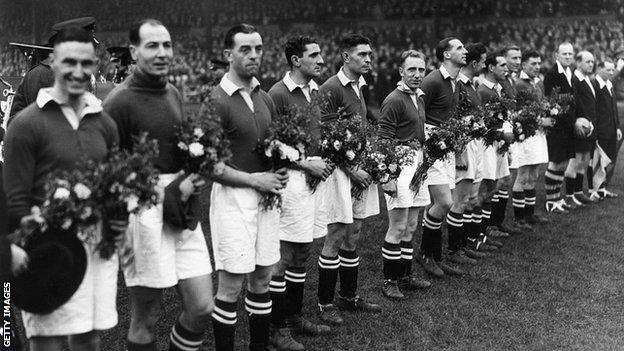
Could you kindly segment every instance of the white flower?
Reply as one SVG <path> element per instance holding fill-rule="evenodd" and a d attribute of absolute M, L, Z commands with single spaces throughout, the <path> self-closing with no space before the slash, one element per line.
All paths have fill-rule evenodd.
<path fill-rule="evenodd" d="M 351 132 L 348 130 L 346 130 L 346 141 L 350 141 L 351 140 L 353 136 Z"/>
<path fill-rule="evenodd" d="M 90 206 L 86 206 L 85 208 L 84 206 L 82 213 L 80 214 L 80 218 L 83 220 L 90 218 L 93 212 Z"/>
<path fill-rule="evenodd" d="M 341 142 L 337 140 L 335 141 L 334 141 L 333 145 L 335 149 L 336 150 L 340 150 L 341 146 Z"/>
<path fill-rule="evenodd" d="M 520 134 L 518 137 L 519 140 L 522 141 L 526 138 L 525 137 L 524 134 Z"/>
<path fill-rule="evenodd" d="M 189 144 L 189 152 L 192 157 L 198 157 L 204 155 L 204 148 L 202 144 L 197 142 L 196 142 Z"/>
<path fill-rule="evenodd" d="M 61 226 L 62 228 L 62 229 L 66 230 L 70 228 L 73 222 L 72 221 L 70 218 L 66 218 Z"/>
<path fill-rule="evenodd" d="M 559 114 L 559 110 L 557 108 L 553 108 L 550 110 L 550 114 L 553 116 L 555 116 Z"/>
<path fill-rule="evenodd" d="M 298 150 L 288 145 L 279 142 L 278 147 L 281 153 L 281 158 L 283 159 L 287 159 L 292 162 L 296 162 L 300 158 L 300 154 Z"/>
<path fill-rule="evenodd" d="M 184 143 L 180 141 L 177 145 L 179 149 L 184 150 L 188 150 L 188 146 Z"/>
<path fill-rule="evenodd" d="M 380 179 L 380 183 L 386 183 L 388 182 L 390 178 L 389 174 L 384 174 L 382 178 Z"/>
<path fill-rule="evenodd" d="M 391 163 L 388 167 L 388 168 L 390 171 L 390 172 L 394 173 L 396 172 L 398 167 L 397 166 L 395 163 Z"/>
<path fill-rule="evenodd" d="M 384 163 L 380 163 L 378 166 L 378 169 L 382 171 L 383 171 L 387 169 L 387 167 Z"/>
<path fill-rule="evenodd" d="M 136 172 L 132 172 L 127 176 L 126 181 L 126 183 L 128 183 L 135 180 L 137 176 Z"/>
<path fill-rule="evenodd" d="M 73 190 L 76 195 L 79 199 L 87 199 L 91 196 L 91 191 L 88 187 L 81 183 L 77 183 L 73 188 Z"/>
<path fill-rule="evenodd" d="M 69 198 L 71 194 L 69 190 L 65 188 L 60 187 L 56 189 L 53 195 L 53 198 L 56 199 L 60 200 L 67 199 Z"/>
<path fill-rule="evenodd" d="M 137 196 L 133 194 L 132 194 L 127 197 L 123 200 L 126 202 L 127 208 L 127 212 L 131 213 L 137 209 L 139 205 L 138 204 L 138 200 L 139 200 Z"/>
<path fill-rule="evenodd" d="M 349 161 L 352 161 L 355 157 L 355 152 L 351 150 L 347 150 L 349 151 L 346 151 L 346 156 Z"/>
<path fill-rule="evenodd" d="M 445 150 L 447 147 L 447 146 L 444 141 L 440 141 L 438 142 L 438 146 L 441 150 Z"/>
<path fill-rule="evenodd" d="M 327 148 L 328 144 L 328 140 L 326 139 L 324 139 L 321 144 L 321 145 L 323 148 Z"/>
<path fill-rule="evenodd" d="M 200 128 L 194 128 L 194 129 L 193 133 L 195 137 L 199 138 L 203 137 L 204 133 L 202 129 Z"/>

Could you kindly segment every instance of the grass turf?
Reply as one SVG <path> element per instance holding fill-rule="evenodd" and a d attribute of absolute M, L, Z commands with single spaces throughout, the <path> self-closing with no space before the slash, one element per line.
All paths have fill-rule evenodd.
<path fill-rule="evenodd" d="M 624 347 L 624 260 L 622 201 L 621 196 L 565 215 L 552 216 L 552 223 L 536 227 L 533 232 L 505 239 L 504 247 L 469 270 L 468 276 L 435 280 L 430 289 L 409 294 L 409 300 L 398 303 L 384 299 L 380 292 L 382 262 L 380 248 L 387 225 L 387 217 L 383 214 L 367 220 L 363 228 L 363 238 L 359 251 L 361 257 L 359 294 L 382 305 L 383 311 L 380 315 L 344 314 L 346 325 L 334 329 L 332 335 L 315 338 L 299 337 L 308 350 L 342 351 L 352 350 L 618 350 Z M 125 338 L 129 323 L 129 309 L 127 292 L 121 280 L 118 301 L 120 320 L 117 327 L 103 334 L 102 350 L 124 350 Z M 159 351 L 168 349 L 168 333 L 181 309 L 175 289 L 167 289 L 163 294 L 161 318 L 157 326 Z M 308 264 L 308 274 L 304 311 L 315 321 L 317 271 L 316 260 L 322 243 L 316 241 L 314 253 Z M 244 350 L 247 338 L 246 318 L 243 305 L 239 303 L 239 320 L 237 332 L 237 350 Z M 624 162 L 620 162 L 612 189 L 624 195 Z M 212 330 L 210 326 L 202 350 L 213 350 Z M 538 209 L 543 209 L 543 179 L 539 182 Z M 415 264 L 415 271 L 424 277 L 422 270 Z M 510 204 L 507 218 L 512 216 Z"/>

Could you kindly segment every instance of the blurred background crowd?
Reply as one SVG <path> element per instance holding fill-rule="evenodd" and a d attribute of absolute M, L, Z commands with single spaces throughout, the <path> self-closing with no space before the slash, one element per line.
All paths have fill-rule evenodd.
<path fill-rule="evenodd" d="M 308 2 L 297 0 L 178 0 L 173 7 L 170 0 L 66 0 L 59 2 L 36 0 L 12 1 L 0 0 L 0 76 L 20 76 L 29 68 L 20 51 L 8 45 L 9 40 L 44 44 L 53 23 L 80 16 L 93 16 L 97 19 L 96 36 L 101 42 L 98 52 L 100 57 L 100 76 L 109 80 L 114 71 L 105 48 L 116 45 L 127 45 L 127 30 L 132 22 L 147 17 L 159 18 L 170 28 L 177 56 L 169 80 L 183 92 L 187 101 L 195 102 L 201 98 L 201 93 L 214 79 L 210 60 L 221 59 L 222 35 L 229 25 L 240 22 L 247 22 L 260 28 L 265 49 L 260 80 L 266 89 L 282 77 L 287 68 L 281 46 L 290 35 L 304 33 L 318 38 L 327 65 L 321 81 L 335 73 L 340 59 L 337 55 L 337 40 L 344 32 L 357 32 L 372 38 L 375 53 L 374 68 L 368 80 L 372 89 L 370 93 L 373 100 L 380 100 L 393 89 L 397 80 L 397 65 L 400 52 L 407 49 L 419 49 L 429 57 L 428 64 L 432 70 L 437 64 L 432 47 L 444 36 L 456 36 L 465 43 L 481 41 L 493 49 L 514 43 L 524 50 L 531 48 L 539 51 L 544 59 L 543 70 L 553 64 L 552 52 L 557 44 L 565 40 L 592 52 L 598 60 L 606 56 L 614 58 L 624 54 L 624 0 L 533 0 L 513 1 L 491 0 L 424 0 L 420 1 L 318 0 Z"/>

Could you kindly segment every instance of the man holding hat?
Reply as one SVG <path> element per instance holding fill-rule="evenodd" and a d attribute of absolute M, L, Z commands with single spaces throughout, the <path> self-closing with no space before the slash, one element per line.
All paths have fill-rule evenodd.
<path fill-rule="evenodd" d="M 77 163 L 86 160 L 98 162 L 103 159 L 118 141 L 117 129 L 114 121 L 103 111 L 99 101 L 88 90 L 91 75 L 96 68 L 95 45 L 90 34 L 82 29 L 73 27 L 59 32 L 54 39 L 50 63 L 54 78 L 53 86 L 39 91 L 36 101 L 20 112 L 8 129 L 5 141 L 5 169 L 4 187 L 7 195 L 9 230 L 13 230 L 28 223 L 31 216 L 32 207 L 40 205 L 45 193 L 46 177 L 49 171 L 75 169 Z M 55 293 L 68 295 L 68 300 L 57 300 L 57 305 L 41 305 L 50 300 L 52 292 L 48 289 L 25 289 L 21 292 L 16 291 L 15 301 L 19 297 L 30 296 L 30 300 L 22 301 L 22 306 L 28 305 L 31 312 L 21 312 L 31 351 L 45 350 L 49 351 L 62 350 L 68 338 L 70 350 L 96 350 L 100 347 L 98 331 L 113 328 L 117 323 L 116 298 L 118 262 L 116 254 L 106 261 L 95 252 L 96 243 L 79 241 L 75 235 L 62 235 L 54 231 L 43 236 L 48 245 L 56 239 L 55 247 L 64 254 L 56 258 L 47 251 L 47 266 L 35 261 L 36 255 L 31 255 L 30 269 L 23 273 L 34 278 L 22 286 L 38 286 L 38 280 L 58 279 L 53 285 Z M 125 231 L 126 223 L 108 222 L 109 227 L 117 231 Z M 57 273 L 41 276 L 31 267 L 40 267 L 42 271 Z M 62 287 L 72 285 L 66 278 L 71 278 L 76 290 L 68 291 Z M 42 250 L 27 243 L 30 250 Z M 68 277 L 68 270 L 76 273 Z M 62 266 L 63 261 L 72 262 Z M 59 287 L 59 280 L 64 283 Z"/>

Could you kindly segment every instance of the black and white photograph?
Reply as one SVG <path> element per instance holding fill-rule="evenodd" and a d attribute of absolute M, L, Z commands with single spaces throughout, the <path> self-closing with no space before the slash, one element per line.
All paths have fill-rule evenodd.
<path fill-rule="evenodd" d="M 0 0 L 0 276 L 2 283 L 1 349 L 9 351 L 215 351 L 624 350 L 624 166 L 618 161 L 624 124 L 624 0 L 615 0 L 177 0 Z"/>

